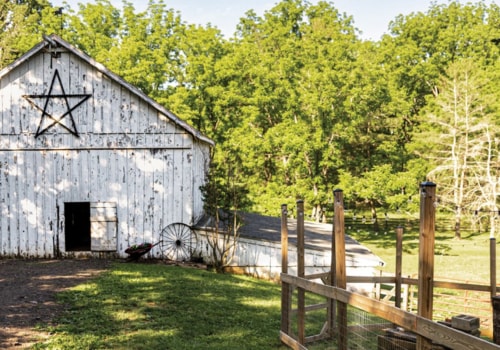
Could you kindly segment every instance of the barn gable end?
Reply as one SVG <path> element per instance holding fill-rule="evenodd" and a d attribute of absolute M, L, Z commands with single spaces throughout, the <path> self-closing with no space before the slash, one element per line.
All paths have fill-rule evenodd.
<path fill-rule="evenodd" d="M 202 215 L 203 205 L 199 188 L 203 183 L 208 166 L 210 149 L 213 142 L 173 114 L 113 73 L 57 36 L 49 36 L 18 60 L 0 72 L 0 256 L 45 257 L 107 251 L 121 255 L 128 246 L 146 241 L 157 242 L 162 228 L 173 222 L 192 224 Z"/>

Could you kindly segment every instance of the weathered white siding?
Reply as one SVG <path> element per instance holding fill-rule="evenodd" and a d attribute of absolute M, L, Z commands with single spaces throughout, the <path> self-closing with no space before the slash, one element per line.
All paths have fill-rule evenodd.
<path fill-rule="evenodd" d="M 237 269 L 234 270 L 250 275 L 266 279 L 279 280 L 282 271 L 281 258 L 282 243 L 253 238 L 249 239 L 244 237 L 239 237 L 234 258 L 229 266 Z M 331 263 L 331 249 L 317 248 L 306 248 L 304 251 L 305 274 L 308 275 L 327 272 L 330 271 Z M 347 276 L 374 276 L 377 272 L 376 268 L 380 266 L 381 260 L 368 260 L 353 253 L 348 252 L 346 262 Z M 198 249 L 197 253 L 201 255 L 206 262 L 211 263 L 213 258 L 208 242 L 208 236 L 213 233 L 198 229 L 196 233 L 198 240 Z M 292 275 L 297 275 L 298 271 L 297 258 L 298 254 L 296 245 L 289 245 L 288 252 L 288 273 Z M 373 288 L 373 284 L 357 284 L 348 284 L 348 290 L 364 293 L 369 293 Z"/>
<path fill-rule="evenodd" d="M 94 202 L 90 204 L 90 219 L 91 241 L 91 251 L 116 251 L 117 243 L 117 217 L 116 202 Z"/>
<path fill-rule="evenodd" d="M 174 221 L 193 225 L 193 220 L 201 215 L 202 206 L 199 188 L 205 177 L 210 144 L 196 139 L 193 134 L 150 100 L 96 64 L 91 64 L 81 53 L 59 48 L 58 58 L 42 50 L 0 74 L 0 255 L 10 255 L 46 257 L 65 253 L 65 223 L 64 202 L 115 203 L 116 220 L 104 226 L 116 225 L 116 241 L 108 240 L 105 247 L 92 249 L 96 251 L 111 251 L 114 243 L 116 253 L 123 255 L 128 246 L 145 241 L 156 242 L 162 229 Z M 39 136 L 35 137 L 43 113 L 22 96 L 47 94 L 57 69 L 63 88 L 55 82 L 52 93 L 71 95 L 91 94 L 90 98 L 72 111 L 78 137 L 59 125 L 55 125 Z M 67 102 L 71 105 L 77 102 L 77 98 L 69 96 Z M 102 223 L 94 223 L 96 230 Z"/>
<path fill-rule="evenodd" d="M 2 214 L 0 218 L 1 246 L 1 254 L 17 254 L 25 256 L 46 256 L 52 254 L 54 250 L 53 244 L 57 233 L 62 246 L 64 246 L 64 219 L 62 210 L 65 202 L 116 202 L 118 222 L 118 250 L 123 251 L 129 245 L 145 241 L 158 241 L 158 235 L 162 228 L 173 222 L 193 223 L 193 189 L 190 181 L 192 169 L 192 150 L 148 149 L 135 149 L 107 150 L 103 149 L 83 150 L 0 150 L 0 166 L 1 170 L 0 185 L 0 206 Z"/>
<path fill-rule="evenodd" d="M 202 192 L 200 191 L 200 187 L 205 184 L 206 178 L 206 174 L 210 164 L 210 150 L 200 142 L 197 142 L 193 148 L 194 148 L 191 159 L 193 172 L 193 222 L 190 224 L 192 225 L 196 224 L 199 220 L 203 216 L 204 212 L 203 206 L 204 204 Z"/>

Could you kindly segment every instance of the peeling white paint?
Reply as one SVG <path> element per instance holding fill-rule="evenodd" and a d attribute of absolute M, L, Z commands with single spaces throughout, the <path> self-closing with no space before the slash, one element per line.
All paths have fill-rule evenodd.
<path fill-rule="evenodd" d="M 124 251 L 129 245 L 145 241 L 156 242 L 163 228 L 173 222 L 193 223 L 203 212 L 202 196 L 199 187 L 203 183 L 208 166 L 207 158 L 211 144 L 206 138 L 195 138 L 196 132 L 168 111 L 85 55 L 60 39 L 55 38 L 61 45 L 55 58 L 47 50 L 32 50 L 13 64 L 0 72 L 0 214 L 0 255 L 13 255 L 27 257 L 51 257 L 57 253 L 65 256 L 65 203 L 76 202 L 101 203 L 115 202 L 115 221 L 95 221 L 92 237 L 95 251 L 112 251 L 121 256 L 126 256 Z M 22 96 L 48 93 L 51 80 L 57 69 L 66 94 L 92 94 L 87 100 L 71 112 L 79 135 L 74 134 L 57 123 L 35 138 L 42 112 Z M 49 111 L 64 115 L 60 104 Z M 116 232 L 114 240 L 110 238 L 110 232 Z M 61 121 L 68 122 L 66 115 Z"/>

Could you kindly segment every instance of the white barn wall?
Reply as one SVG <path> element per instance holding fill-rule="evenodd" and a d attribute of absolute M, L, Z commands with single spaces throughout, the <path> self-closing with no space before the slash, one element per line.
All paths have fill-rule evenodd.
<path fill-rule="evenodd" d="M 156 242 L 162 229 L 170 223 L 180 222 L 192 225 L 194 220 L 202 214 L 200 186 L 204 181 L 208 163 L 205 158 L 209 154 L 210 142 L 196 140 L 191 131 L 175 123 L 146 97 L 104 73 L 99 65 L 91 65 L 81 55 L 66 50 L 57 59 L 42 50 L 22 63 L 12 67 L 0 77 L 0 256 L 51 257 L 57 255 L 76 255 L 65 251 L 65 223 L 64 202 L 116 202 L 117 230 L 116 254 L 124 257 L 127 246 L 145 241 Z M 28 102 L 22 95 L 46 94 L 57 68 L 66 94 L 92 94 L 92 96 L 72 112 L 79 138 L 57 125 L 35 138 L 42 113 Z M 159 251 L 153 250 L 153 254 L 159 255 Z"/>
<path fill-rule="evenodd" d="M 247 274 L 261 278 L 279 280 L 282 269 L 281 262 L 281 243 L 263 240 L 240 237 L 238 240 L 235 256 L 230 266 L 235 267 Z M 306 248 L 304 251 L 304 257 L 305 271 L 306 275 L 327 272 L 330 270 L 331 262 L 331 251 L 326 249 L 316 249 Z M 371 276 L 375 275 L 377 266 L 380 266 L 381 260 L 367 260 L 353 257 L 348 254 L 346 261 L 346 270 L 348 276 Z M 206 262 L 211 263 L 212 257 L 207 238 L 211 233 L 203 230 L 196 230 L 198 241 L 199 252 Z M 288 250 L 288 273 L 292 275 L 297 275 L 297 247 L 293 245 L 289 245 Z M 373 288 L 372 284 L 357 284 L 348 284 L 348 289 L 363 293 L 367 293 L 371 292 Z"/>
<path fill-rule="evenodd" d="M 206 178 L 206 172 L 210 165 L 210 151 L 207 147 L 203 147 L 202 143 L 196 142 L 193 146 L 195 150 L 193 153 L 191 161 L 193 169 L 193 186 L 192 190 L 193 196 L 193 222 L 190 224 L 192 225 L 196 224 L 202 217 L 204 213 L 204 207 L 203 209 L 204 202 L 202 193 L 200 187 L 205 184 Z"/>
<path fill-rule="evenodd" d="M 36 152 L 0 151 L 2 160 L 1 199 L 1 255 L 12 254 L 23 256 L 51 256 L 54 252 L 54 236 L 58 234 L 60 246 L 64 248 L 64 215 L 63 210 L 65 202 L 117 202 L 118 232 L 118 251 L 124 251 L 128 246 L 145 241 L 156 242 L 163 227 L 173 222 L 181 222 L 192 224 L 193 208 L 189 201 L 192 197 L 190 186 L 183 183 L 185 173 L 192 171 L 186 159 L 191 157 L 191 151 L 158 150 L 153 152 L 149 149 L 135 150 L 73 150 Z M 177 157 L 171 162 L 163 162 L 163 157 L 169 158 L 173 152 Z"/>

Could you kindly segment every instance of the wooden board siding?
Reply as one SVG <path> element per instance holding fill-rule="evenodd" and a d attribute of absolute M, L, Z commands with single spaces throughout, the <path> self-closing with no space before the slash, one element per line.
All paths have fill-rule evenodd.
<path fill-rule="evenodd" d="M 193 156 L 191 161 L 193 164 L 192 168 L 193 170 L 193 220 L 192 225 L 196 224 L 202 217 L 204 213 L 203 205 L 204 205 L 202 192 L 198 189 L 205 183 L 206 179 L 206 171 L 209 167 L 210 163 L 210 151 L 207 147 L 203 147 L 201 143 L 198 142 L 194 144 L 194 149 Z"/>
<path fill-rule="evenodd" d="M 130 245 L 144 241 L 158 242 L 161 229 L 172 222 L 191 222 L 193 214 L 192 191 L 188 174 L 193 170 L 190 166 L 191 150 L 174 151 L 170 150 L 79 150 L 37 151 L 0 151 L 1 167 L 0 192 L 0 206 L 2 215 L 0 219 L 1 244 L 0 251 L 1 255 L 40 256 L 51 256 L 55 248 L 53 244 L 55 235 L 59 235 L 60 247 L 64 247 L 64 214 L 62 210 L 65 202 L 88 202 L 111 201 L 117 203 L 118 231 L 118 250 L 123 251 Z M 177 156 L 170 162 L 162 162 L 165 158 L 169 160 L 173 153 Z M 59 208 L 59 227 L 57 223 L 57 208 Z"/>
<path fill-rule="evenodd" d="M 95 202 L 90 204 L 90 217 L 91 239 L 91 251 L 111 251 L 113 252 L 117 250 L 117 217 L 116 202 Z"/>
<path fill-rule="evenodd" d="M 249 238 L 240 236 L 235 256 L 227 271 L 240 272 L 257 277 L 269 279 L 278 280 L 282 271 L 281 260 L 281 252 L 282 246 L 280 241 L 272 241 L 255 238 Z M 331 249 L 318 247 L 304 249 L 304 267 L 307 275 L 326 273 L 331 270 Z M 364 254 L 361 253 L 359 258 L 347 262 L 347 269 L 349 276 L 373 276 L 376 272 L 376 266 L 371 259 L 363 260 Z M 202 229 L 196 229 L 198 240 L 198 252 L 207 262 L 211 263 L 213 258 L 208 243 L 208 238 L 213 234 Z M 297 275 L 297 246 L 291 245 L 288 250 L 288 255 L 289 259 L 288 263 L 289 273 L 293 275 Z M 373 283 L 350 283 L 347 290 L 355 290 L 360 293 L 365 294 L 373 291 Z M 351 254 L 359 254 L 355 249 Z M 221 235 L 220 239 L 224 239 Z"/>
<path fill-rule="evenodd" d="M 63 52 L 56 59 L 45 51 L 33 55 L 25 62 L 0 75 L 0 256 L 49 257 L 65 253 L 65 202 L 115 203 L 116 220 L 94 221 L 96 229 L 105 229 L 106 234 L 116 229 L 116 241 L 110 240 L 103 246 L 95 240 L 93 250 L 115 250 L 123 257 L 128 246 L 146 241 L 156 243 L 163 228 L 174 221 L 192 225 L 194 219 L 202 214 L 201 194 L 199 187 L 204 182 L 210 144 L 195 140 L 191 130 L 187 130 L 144 97 L 121 84 L 71 51 Z M 35 138 L 42 112 L 31 105 L 23 95 L 47 94 L 56 69 L 66 94 L 92 94 L 89 98 L 72 112 L 79 138 L 58 124 Z M 156 247 L 151 254 L 160 255 Z"/>
<path fill-rule="evenodd" d="M 66 53 L 57 59 L 53 59 L 52 68 L 46 61 L 50 55 L 44 54 L 33 57 L 29 64 L 36 71 L 45 70 L 43 77 L 35 78 L 36 74 L 22 66 L 10 72 L 2 80 L 0 85 L 1 107 L 1 120 L 2 148 L 20 149 L 31 148 L 35 149 L 59 147 L 76 148 L 87 147 L 91 148 L 118 147 L 125 145 L 149 148 L 155 145 L 159 147 L 180 148 L 191 147 L 192 137 L 159 113 L 145 101 L 141 100 L 124 87 L 118 85 L 94 69 L 83 70 L 89 66 L 77 57 Z M 66 94 L 92 94 L 91 98 L 75 109 L 72 113 L 80 138 L 75 137 L 65 129 L 55 126 L 36 139 L 34 137 L 42 113 L 34 108 L 21 95 L 47 93 L 56 68 L 60 76 Z M 74 83 L 75 78 L 67 73 L 70 65 L 76 67 L 74 71 L 85 77 L 82 82 Z"/>

